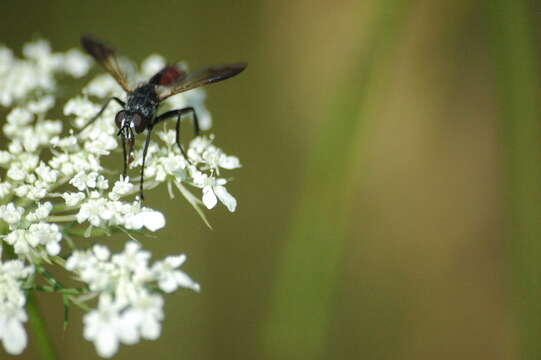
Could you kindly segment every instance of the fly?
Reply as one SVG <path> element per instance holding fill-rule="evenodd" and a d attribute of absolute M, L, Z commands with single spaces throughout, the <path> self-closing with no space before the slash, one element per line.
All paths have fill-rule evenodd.
<path fill-rule="evenodd" d="M 85 128 L 94 122 L 113 100 L 124 108 L 116 114 L 115 121 L 123 148 L 123 173 L 126 177 L 128 165 L 133 161 L 133 151 L 135 144 L 135 136 L 147 130 L 146 140 L 144 144 L 140 177 L 140 200 L 144 199 L 143 192 L 145 161 L 152 131 L 155 125 L 167 119 L 176 119 L 176 143 L 185 159 L 189 161 L 186 153 L 180 141 L 180 121 L 182 116 L 191 114 L 194 120 L 195 134 L 199 135 L 200 129 L 197 115 L 194 108 L 190 106 L 164 112 L 158 115 L 158 109 L 161 102 L 173 95 L 212 83 L 218 82 L 234 76 L 246 69 L 247 63 L 237 63 L 207 67 L 193 72 L 187 72 L 178 64 L 168 65 L 151 77 L 148 82 L 141 84 L 134 88 L 130 86 L 127 78 L 120 68 L 115 51 L 107 46 L 101 41 L 89 36 L 82 36 L 81 41 L 84 50 L 94 58 L 116 81 L 126 93 L 127 97 L 126 102 L 116 97 L 112 97 L 106 100 L 99 112 L 86 124 Z"/>

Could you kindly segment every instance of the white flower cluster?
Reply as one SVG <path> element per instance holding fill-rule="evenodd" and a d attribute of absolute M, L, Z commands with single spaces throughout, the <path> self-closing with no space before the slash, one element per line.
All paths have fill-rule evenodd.
<path fill-rule="evenodd" d="M 51 91 L 55 89 L 56 83 L 54 75 L 58 73 L 65 73 L 77 78 L 85 76 L 91 64 L 90 58 L 77 49 L 71 50 L 64 54 L 60 53 L 53 53 L 48 43 L 44 39 L 26 44 L 23 48 L 24 59 L 17 59 L 9 48 L 5 47 L 0 47 L 0 105 L 9 106 L 15 102 L 23 99 L 32 92 L 36 90 L 40 90 Z"/>
<path fill-rule="evenodd" d="M 134 231 L 157 231 L 165 226 L 165 216 L 160 212 L 143 206 L 137 197 L 144 136 L 138 139 L 129 177 L 120 176 L 122 151 L 113 119 L 119 106 L 111 104 L 93 124 L 81 130 L 98 112 L 105 97 L 126 97 L 110 75 L 103 74 L 96 77 L 83 88 L 82 94 L 69 99 L 62 108 L 67 120 L 50 118 L 48 113 L 57 106 L 54 91 L 57 87 L 55 76 L 63 73 L 82 78 L 90 67 L 89 58 L 76 49 L 64 53 L 52 53 L 47 42 L 39 41 L 25 45 L 23 52 L 25 59 L 16 59 L 9 49 L 0 47 L 0 105 L 10 106 L 2 129 L 7 141 L 5 147 L 0 149 L 0 241 L 0 249 L 7 247 L 2 257 L 17 257 L 3 262 L 0 250 L 0 337 L 6 350 L 12 354 L 19 354 L 27 343 L 22 323 L 26 320 L 23 280 L 28 291 L 63 291 L 64 303 L 90 309 L 86 302 L 98 297 L 97 308 L 85 314 L 85 338 L 94 341 L 100 356 L 110 357 L 115 353 L 119 343 L 133 344 L 141 338 L 153 339 L 159 336 L 163 314 L 163 293 L 169 293 L 180 287 L 198 290 L 198 285 L 177 268 L 184 262 L 185 256 L 172 256 L 150 266 L 148 261 L 150 254 L 134 242 L 129 242 L 123 253 L 112 256 L 104 245 L 97 245 L 86 251 L 78 250 L 77 238 L 124 232 L 133 239 Z M 211 210 L 220 200 L 229 211 L 236 211 L 236 199 L 225 189 L 229 180 L 220 173 L 241 167 L 238 158 L 227 155 L 213 143 L 214 136 L 196 137 L 187 146 L 188 160 L 184 158 L 175 142 L 175 131 L 167 129 L 168 122 L 154 130 L 146 160 L 144 185 L 146 190 L 165 183 L 172 198 L 175 187 L 205 220 L 200 204 Z M 31 274 L 43 274 L 45 264 L 63 267 L 87 286 L 75 295 L 53 279 L 45 277 L 46 286 L 36 285 Z M 164 106 L 193 106 L 198 113 L 202 130 L 211 126 L 211 118 L 203 103 L 205 96 L 203 90 L 196 89 L 168 99 Z M 154 55 L 143 62 L 141 73 L 135 75 L 136 80 L 148 78 L 166 63 L 162 57 Z M 118 167 L 107 169 L 102 158 L 113 154 L 118 157 Z M 193 195 L 189 187 L 200 191 L 200 196 Z M 74 126 L 73 130 L 64 126 L 70 121 Z"/>
<path fill-rule="evenodd" d="M 173 183 L 180 187 L 184 182 L 202 190 L 202 202 L 208 209 L 212 209 L 217 203 L 217 198 L 227 207 L 229 211 L 234 212 L 237 204 L 235 198 L 229 194 L 225 187 L 227 180 L 219 177 L 220 169 L 234 169 L 241 166 L 238 158 L 224 154 L 222 150 L 212 145 L 212 138 L 198 137 L 191 141 L 187 153 L 190 163 L 183 157 L 175 142 L 175 130 L 163 130 L 156 133 L 163 144 L 153 143 L 149 145 L 146 162 L 145 174 L 148 178 L 160 182 Z M 138 151 L 134 166 L 140 166 L 142 151 Z"/>
<path fill-rule="evenodd" d="M 0 338 L 7 352 L 13 354 L 20 354 L 25 348 L 27 341 L 27 337 L 22 324 L 28 319 L 24 309 L 26 298 L 22 290 L 23 281 L 27 279 L 33 272 L 32 266 L 25 266 L 23 262 L 19 260 L 10 260 L 0 264 Z"/>
<path fill-rule="evenodd" d="M 98 308 L 87 313 L 84 318 L 85 330 L 85 338 L 94 342 L 99 356 L 110 357 L 116 353 L 120 342 L 126 344 L 134 344 L 141 338 L 152 340 L 156 339 L 160 334 L 163 315 L 163 296 L 148 290 L 153 286 L 159 288 L 162 292 L 170 293 L 181 287 L 199 291 L 199 285 L 190 279 L 188 275 L 178 269 L 186 259 L 184 255 L 170 256 L 149 266 L 150 253 L 144 250 L 135 242 L 129 242 L 122 253 L 111 256 L 109 250 L 104 246 L 96 245 L 89 251 L 77 251 L 67 260 L 66 268 L 76 273 L 80 280 L 88 284 L 90 290 L 99 295 L 99 303 Z"/>

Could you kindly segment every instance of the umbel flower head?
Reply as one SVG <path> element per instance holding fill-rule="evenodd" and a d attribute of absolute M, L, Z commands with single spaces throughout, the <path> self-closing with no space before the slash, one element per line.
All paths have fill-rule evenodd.
<path fill-rule="evenodd" d="M 111 105 L 91 126 L 83 128 L 99 110 L 104 98 L 112 96 L 124 97 L 123 92 L 110 76 L 102 74 L 87 82 L 80 93 L 66 100 L 57 96 L 58 89 L 65 90 L 59 81 L 65 77 L 81 78 L 87 74 L 92 63 L 89 57 L 75 49 L 64 53 L 54 53 L 46 41 L 37 41 L 24 45 L 22 58 L 17 58 L 9 48 L 0 47 L 0 113 L 4 117 L 2 130 L 6 141 L 0 149 L 0 282 L 0 339 L 6 352 L 20 354 L 28 343 L 24 325 L 27 320 L 25 307 L 29 292 L 55 292 L 68 310 L 72 305 L 83 309 L 84 338 L 93 342 L 100 357 L 111 357 L 117 352 L 120 344 L 135 344 L 141 339 L 158 339 L 164 317 L 164 295 L 183 289 L 199 291 L 199 285 L 180 269 L 186 255 L 172 255 L 158 261 L 151 261 L 151 253 L 143 249 L 136 237 L 160 230 L 166 223 L 166 217 L 160 211 L 146 207 L 137 197 L 139 179 L 120 175 L 122 167 L 110 168 L 102 160 L 122 153 L 113 119 L 119 108 Z M 154 134 L 148 149 L 145 173 L 145 190 L 165 185 L 172 198 L 177 190 L 197 211 L 208 225 L 201 206 L 211 209 L 220 201 L 231 213 L 236 210 L 236 201 L 226 188 L 229 181 L 223 173 L 241 167 L 238 158 L 226 154 L 214 144 L 214 135 L 197 137 L 190 142 L 186 152 L 189 159 L 184 158 L 175 142 L 175 131 L 165 125 Z M 210 114 L 204 106 L 205 93 L 199 88 L 168 99 L 165 106 L 193 106 L 197 112 L 202 130 L 211 128 Z M 96 240 L 90 248 L 88 238 L 122 232 L 128 241 L 120 253 L 112 254 L 107 245 Z M 144 61 L 137 75 L 142 79 L 148 78 L 166 64 L 165 60 L 156 54 Z M 80 284 L 76 287 L 66 287 L 52 275 L 51 267 L 66 271 Z M 141 166 L 142 148 L 135 149 L 130 171 Z"/>

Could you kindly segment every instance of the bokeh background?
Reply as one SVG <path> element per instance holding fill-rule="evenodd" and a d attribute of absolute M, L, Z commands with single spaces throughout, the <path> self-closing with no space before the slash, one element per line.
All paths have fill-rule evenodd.
<path fill-rule="evenodd" d="M 461 359 L 541 359 L 541 4 L 535 0 L 493 1 L 444 0 L 230 1 L 1 1 L 0 6 L 0 41 L 14 49 L 36 37 L 47 38 L 58 51 L 77 46 L 81 33 L 91 33 L 107 40 L 137 62 L 155 51 L 170 60 L 186 60 L 193 68 L 210 64 L 242 60 L 249 62 L 247 71 L 234 79 L 208 87 L 208 106 L 214 117 L 213 131 L 224 150 L 239 156 L 243 164 L 230 188 L 239 201 L 238 211 L 231 215 L 222 207 L 207 213 L 214 228 L 211 232 L 184 200 L 170 201 L 164 189 L 148 193 L 148 205 L 165 211 L 169 225 L 154 238 L 142 239 L 155 256 L 181 252 L 188 253 L 187 272 L 203 285 L 201 294 L 187 292 L 168 297 L 161 339 L 121 348 L 116 359 Z M 93 345 L 82 338 L 80 314 L 74 315 L 67 331 L 62 330 L 62 303 L 55 297 L 39 297 L 61 359 L 97 359 Z M 21 359 L 38 359 L 33 337 Z M 123 239 L 109 239 L 121 245 Z"/>

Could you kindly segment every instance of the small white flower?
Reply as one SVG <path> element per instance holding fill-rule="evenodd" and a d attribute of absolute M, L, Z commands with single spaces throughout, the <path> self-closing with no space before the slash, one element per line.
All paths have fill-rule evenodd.
<path fill-rule="evenodd" d="M 56 255 L 60 252 L 60 247 L 59 243 L 62 237 L 59 229 L 56 224 L 41 223 L 36 224 L 32 224 L 28 230 L 19 229 L 13 231 L 6 236 L 5 241 L 14 247 L 15 253 L 21 255 L 27 255 L 34 251 L 38 245 L 44 246 L 49 254 L 50 255 Z"/>
<path fill-rule="evenodd" d="M 0 338 L 7 353 L 14 355 L 18 355 L 22 353 L 27 344 L 27 336 L 24 328 L 23 323 L 27 321 L 27 316 L 23 308 L 15 306 L 12 304 L 3 304 L 0 310 Z"/>
<path fill-rule="evenodd" d="M 78 150 L 78 141 L 76 136 L 71 135 L 63 138 L 57 136 L 52 138 L 51 137 L 50 144 L 53 145 L 54 147 L 58 147 L 65 151 L 74 151 Z"/>
<path fill-rule="evenodd" d="M 27 194 L 25 195 L 28 199 L 36 201 L 42 199 L 46 196 L 47 192 L 47 184 L 41 181 L 36 181 L 34 185 L 35 186 L 30 186 L 29 185 Z"/>
<path fill-rule="evenodd" d="M 203 192 L 202 201 L 208 209 L 212 209 L 216 204 L 219 199 L 227 208 L 231 212 L 235 211 L 237 203 L 235 198 L 230 194 L 229 194 L 224 186 L 227 183 L 225 179 L 216 179 L 201 173 L 194 173 L 194 184 L 197 186 L 202 188 L 202 194 Z"/>
<path fill-rule="evenodd" d="M 12 187 L 11 183 L 7 182 L 2 182 L 4 183 L 0 183 L 0 199 L 3 198 L 5 198 L 10 192 L 12 188 Z"/>
<path fill-rule="evenodd" d="M 165 218 L 161 212 L 145 209 L 137 213 L 126 218 L 126 228 L 131 229 L 140 229 L 144 227 L 153 232 L 157 231 L 165 226 Z"/>
<path fill-rule="evenodd" d="M 100 110 L 99 105 L 95 104 L 91 102 L 87 99 L 82 97 L 71 98 L 65 105 L 64 108 L 64 115 L 74 115 L 78 117 L 83 118 L 87 120 L 92 118 Z"/>
<path fill-rule="evenodd" d="M 10 204 L 0 206 L 0 218 L 10 225 L 14 224 L 20 221 L 24 212 L 24 208 L 20 207 L 16 207 L 13 203 L 8 203 Z"/>
<path fill-rule="evenodd" d="M 242 167 L 237 157 L 227 155 L 220 149 L 212 144 L 213 137 L 208 138 L 204 137 L 197 137 L 191 141 L 188 151 L 188 155 L 193 162 L 206 164 L 211 169 L 218 173 L 220 168 L 231 170 Z"/>
<path fill-rule="evenodd" d="M 211 186 L 204 186 L 202 190 L 203 196 L 202 195 L 202 200 L 205 206 L 209 209 L 211 209 L 215 207 L 217 203 L 217 198 Z"/>
<path fill-rule="evenodd" d="M 37 166 L 39 162 L 39 157 L 33 154 L 26 153 L 22 153 L 18 155 L 18 159 L 21 166 L 27 172 L 35 169 Z"/>
<path fill-rule="evenodd" d="M 55 183 L 58 177 L 58 171 L 54 170 L 48 166 L 41 162 L 39 166 L 37 167 L 35 171 L 38 176 L 44 181 L 48 183 Z"/>
<path fill-rule="evenodd" d="M 174 146 L 176 143 L 176 131 L 172 130 L 168 130 L 170 131 L 159 131 L 157 135 L 158 135 L 161 140 L 166 144 L 170 146 Z"/>
<path fill-rule="evenodd" d="M 87 201 L 82 204 L 78 213 L 76 216 L 77 221 L 80 223 L 87 221 L 94 226 L 98 227 L 111 218 L 114 214 L 112 210 L 108 206 L 106 199 L 101 198 L 99 199 L 91 199 Z"/>
<path fill-rule="evenodd" d="M 28 230 L 29 234 L 27 235 L 35 239 L 32 243 L 43 245 L 46 249 L 49 255 L 57 255 L 60 251 L 60 247 L 59 243 L 62 238 L 62 235 L 57 224 L 52 224 L 42 223 L 32 224 Z M 37 245 L 33 245 L 34 247 Z"/>
<path fill-rule="evenodd" d="M 99 261 L 104 261 L 110 258 L 110 253 L 107 247 L 102 245 L 95 245 L 92 250 L 93 250 L 93 253 Z"/>
<path fill-rule="evenodd" d="M 129 176 L 125 178 L 122 176 L 119 178 L 121 179 L 116 181 L 111 192 L 109 194 L 109 198 L 113 200 L 118 200 L 123 196 L 129 193 L 133 188 L 133 184 L 130 183 L 130 179 Z"/>
<path fill-rule="evenodd" d="M 31 111 L 23 108 L 14 108 L 7 116 L 7 123 L 4 127 L 4 132 L 7 136 L 11 136 L 17 133 L 20 128 L 29 124 L 33 121 L 34 117 Z"/>
<path fill-rule="evenodd" d="M 22 167 L 20 164 L 14 164 L 8 169 L 7 176 L 10 178 L 15 181 L 21 181 L 25 178 L 27 173 Z"/>
<path fill-rule="evenodd" d="M 5 238 L 5 240 L 8 244 L 12 245 L 16 254 L 23 255 L 30 254 L 31 250 L 36 246 L 39 239 L 31 238 L 26 235 L 28 235 L 26 230 L 19 229 L 11 232 Z M 31 241 L 34 242 L 36 243 L 31 243 Z"/>
<path fill-rule="evenodd" d="M 90 170 L 98 171 L 102 169 L 101 168 L 98 158 L 95 155 L 82 152 L 71 154 L 60 154 L 54 157 L 49 163 L 51 167 L 60 171 L 64 175 L 70 177 L 79 172 L 86 172 Z"/>
<path fill-rule="evenodd" d="M 148 251 L 142 249 L 140 244 L 133 241 L 126 243 L 123 253 L 118 254 L 113 256 L 112 261 L 115 264 L 135 272 L 141 267 L 146 267 L 150 254 Z"/>
<path fill-rule="evenodd" d="M 98 308 L 86 314 L 83 319 L 84 325 L 84 337 L 88 340 L 94 342 L 96 349 L 99 355 L 106 358 L 112 357 L 118 350 L 120 339 L 119 329 L 121 328 L 121 321 L 120 308 L 119 304 L 115 303 L 110 295 L 105 294 L 100 296 Z"/>
<path fill-rule="evenodd" d="M 31 186 L 24 184 L 15 188 L 14 191 L 15 195 L 21 198 L 26 197 L 29 192 Z"/>
<path fill-rule="evenodd" d="M 11 161 L 13 157 L 8 151 L 2 151 L 4 150 L 0 151 L 0 165 L 6 165 Z"/>
<path fill-rule="evenodd" d="M 55 103 L 55 99 L 52 95 L 48 95 L 40 98 L 36 100 L 30 102 L 26 104 L 26 109 L 35 114 L 43 114 L 45 113 L 53 107 Z"/>
<path fill-rule="evenodd" d="M 50 57 L 51 53 L 51 49 L 49 43 L 44 40 L 38 40 L 25 44 L 23 47 L 23 54 L 28 58 L 38 61 L 48 61 L 43 57 Z"/>
<path fill-rule="evenodd" d="M 106 190 L 109 186 L 108 180 L 102 175 L 99 175 L 96 180 L 96 187 L 101 190 Z"/>
<path fill-rule="evenodd" d="M 177 269 L 179 267 L 186 261 L 186 255 L 179 255 L 177 256 L 169 256 L 162 261 L 158 262 L 153 266 L 152 270 L 158 281 L 159 287 L 165 292 L 170 293 L 177 290 L 180 287 L 188 288 L 196 291 L 200 291 L 200 286 L 195 282 L 185 273 Z"/>
<path fill-rule="evenodd" d="M 85 143 L 84 147 L 86 151 L 102 156 L 109 155 L 111 151 L 115 149 L 118 145 L 116 138 L 114 136 L 106 134 L 100 134 L 100 136 L 96 137 L 92 140 Z"/>
<path fill-rule="evenodd" d="M 14 60 L 13 52 L 9 49 L 3 46 L 0 46 L 0 73 L 4 73 L 9 70 L 11 66 L 12 66 L 15 59 Z"/>
<path fill-rule="evenodd" d="M 23 262 L 19 260 L 11 260 L 0 264 L 0 338 L 4 347 L 9 354 L 16 355 L 20 354 L 26 346 L 27 342 L 27 337 L 22 324 L 28 319 L 24 308 L 25 302 L 25 296 L 21 288 L 23 280 L 27 278 L 33 272 L 33 268 L 24 266 Z"/>
<path fill-rule="evenodd" d="M 123 94 L 123 91 L 116 81 L 110 75 L 106 74 L 102 74 L 93 79 L 83 90 L 84 94 L 101 98 L 108 96 L 119 95 Z"/>
<path fill-rule="evenodd" d="M 44 203 L 40 203 L 36 209 L 26 215 L 26 219 L 31 222 L 35 222 L 44 220 L 48 217 L 53 207 L 53 206 L 50 202 L 46 202 Z"/>
<path fill-rule="evenodd" d="M 83 191 L 88 188 L 94 188 L 97 186 L 97 182 L 98 174 L 95 172 L 86 173 L 82 171 L 81 171 L 71 179 L 69 183 L 76 187 L 79 191 Z"/>
<path fill-rule="evenodd" d="M 77 49 L 72 49 L 67 52 L 64 57 L 64 61 L 63 65 L 66 72 L 74 77 L 79 78 L 85 75 L 88 71 L 91 65 L 91 61 L 89 57 Z"/>
<path fill-rule="evenodd" d="M 72 193 L 66 192 L 68 193 L 63 193 L 62 196 L 66 203 L 66 206 L 71 207 L 77 206 L 85 197 L 85 194 L 82 192 Z"/>
<path fill-rule="evenodd" d="M 163 299 L 161 296 L 153 294 L 149 294 L 145 292 L 133 302 L 132 306 L 127 310 L 125 316 L 131 320 L 132 324 L 136 326 L 140 332 L 142 337 L 149 340 L 155 340 L 160 336 L 161 330 L 161 322 L 163 319 Z"/>

